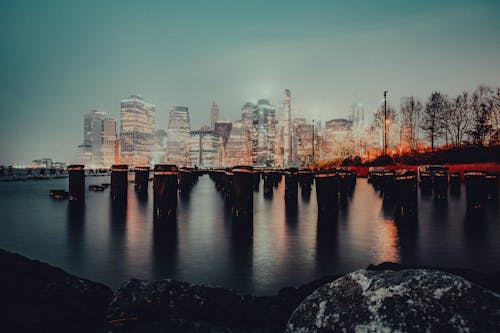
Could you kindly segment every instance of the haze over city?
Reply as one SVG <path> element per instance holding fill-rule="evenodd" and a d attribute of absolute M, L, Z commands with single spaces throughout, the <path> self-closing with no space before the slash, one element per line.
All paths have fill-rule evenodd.
<path fill-rule="evenodd" d="M 414 95 L 424 99 L 435 89 L 452 95 L 475 88 L 479 83 L 500 86 L 500 69 L 498 62 L 500 43 L 499 3 L 495 1 L 442 1 L 437 4 L 430 1 L 380 1 L 360 4 L 346 1 L 317 1 L 309 3 L 290 1 L 253 1 L 249 3 L 216 1 L 196 2 L 156 2 L 112 1 L 66 4 L 54 1 L 21 3 L 2 1 L 0 7 L 0 106 L 2 117 L 0 124 L 0 162 L 5 163 L 24 163 L 43 156 L 65 161 L 72 159 L 83 136 L 83 115 L 94 108 L 120 121 L 120 99 L 138 93 L 156 106 L 156 128 L 167 128 L 169 110 L 175 105 L 189 106 L 192 130 L 210 122 L 210 108 L 214 100 L 221 108 L 221 119 L 239 119 L 244 102 L 266 98 L 276 105 L 282 102 L 284 88 L 292 90 L 294 116 L 325 120 L 337 117 L 347 117 L 352 103 L 362 103 L 368 118 L 381 103 L 383 90 L 389 90 L 388 102 L 398 107 L 402 96 Z"/>

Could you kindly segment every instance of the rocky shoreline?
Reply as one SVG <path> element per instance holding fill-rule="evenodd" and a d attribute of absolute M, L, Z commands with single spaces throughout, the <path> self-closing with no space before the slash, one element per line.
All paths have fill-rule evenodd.
<path fill-rule="evenodd" d="M 58 268 L 0 249 L 0 265 L 1 311 L 3 319 L 0 324 L 0 331 L 33 332 L 71 331 L 76 332 L 284 332 L 291 316 L 301 303 L 319 288 L 348 275 L 342 274 L 327 276 L 299 287 L 282 288 L 275 296 L 260 296 L 242 295 L 226 289 L 195 285 L 169 279 L 148 282 L 135 279 L 128 280 L 115 292 L 105 285 L 71 275 Z M 496 301 L 500 292 L 500 271 L 489 274 L 466 269 L 438 269 L 446 274 L 433 278 L 437 288 L 441 278 L 449 284 L 450 279 L 460 277 L 478 286 L 481 290 L 473 295 L 485 293 L 495 295 L 488 298 L 485 304 L 482 299 L 473 301 L 499 313 L 500 301 Z M 392 263 L 384 263 L 377 265 L 370 265 L 363 274 L 371 276 L 379 273 L 377 280 L 386 275 L 383 271 L 392 271 L 391 280 L 400 271 L 406 277 L 412 269 L 420 275 L 423 271 L 427 277 L 435 268 L 424 266 L 408 266 Z M 492 322 L 491 312 L 485 312 L 482 322 Z M 288 326 L 290 332 L 295 331 Z"/>

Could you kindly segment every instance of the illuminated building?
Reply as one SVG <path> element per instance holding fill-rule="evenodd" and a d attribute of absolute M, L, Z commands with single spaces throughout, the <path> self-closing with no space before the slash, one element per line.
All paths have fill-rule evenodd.
<path fill-rule="evenodd" d="M 215 125 L 215 130 L 214 130 L 217 135 L 223 139 L 224 143 L 227 143 L 227 141 L 231 132 L 232 128 L 232 123 L 229 121 L 217 121 Z"/>
<path fill-rule="evenodd" d="M 253 109 L 255 106 L 256 105 L 250 102 L 248 102 L 244 105 L 243 106 L 241 112 L 241 119 L 244 125 L 247 125 L 251 127 L 253 123 Z"/>
<path fill-rule="evenodd" d="M 250 132 L 247 125 L 242 121 L 236 121 L 232 127 L 225 150 L 225 166 L 246 165 L 252 165 L 252 154 Z"/>
<path fill-rule="evenodd" d="M 97 110 L 92 110 L 84 115 L 84 140 L 83 145 L 90 150 L 83 154 L 91 157 L 86 161 L 87 166 L 91 166 L 93 167 L 100 166 L 102 159 L 102 147 L 103 121 L 106 115 L 105 113 Z"/>
<path fill-rule="evenodd" d="M 283 132 L 283 166 L 287 167 L 289 164 L 293 164 L 295 161 L 293 152 L 297 150 L 292 148 L 294 148 L 292 139 L 293 133 L 292 123 L 291 108 L 291 93 L 289 89 L 286 89 L 283 107 L 283 113 L 284 117 L 282 126 Z"/>
<path fill-rule="evenodd" d="M 117 137 L 116 134 L 116 123 L 114 119 L 106 118 L 106 113 L 96 110 L 92 110 L 84 115 L 84 141 L 82 145 L 78 146 L 77 155 L 78 162 L 91 168 L 102 167 L 110 167 L 115 161 L 115 149 Z"/>
<path fill-rule="evenodd" d="M 151 161 L 151 152 L 153 141 L 155 110 L 155 106 L 145 100 L 140 96 L 136 95 L 132 95 L 121 100 L 121 128 L 120 133 L 121 163 L 127 164 L 131 166 L 149 166 Z"/>
<path fill-rule="evenodd" d="M 253 166 L 271 166 L 275 164 L 275 143 L 276 131 L 275 108 L 267 99 L 261 99 L 253 108 L 252 117 L 252 148 Z"/>
<path fill-rule="evenodd" d="M 40 158 L 42 159 L 33 160 L 31 166 L 35 168 L 49 168 L 53 167 L 53 160 L 50 158 Z"/>
<path fill-rule="evenodd" d="M 346 119 L 333 119 L 325 122 L 325 127 L 319 132 L 319 155 L 322 160 L 331 160 L 337 158 L 344 158 L 353 154 L 354 142 L 352 127 L 353 121 Z"/>
<path fill-rule="evenodd" d="M 101 161 L 99 161 L 99 166 L 109 167 L 115 163 L 115 154 L 117 137 L 116 130 L 116 120 L 109 118 L 105 118 L 102 122 L 102 127 L 103 129 L 101 143 Z"/>
<path fill-rule="evenodd" d="M 190 160 L 190 117 L 188 107 L 180 106 L 175 106 L 171 109 L 170 114 L 169 123 L 167 131 L 167 142 L 165 162 L 178 165 L 179 166 L 189 166 L 191 161 Z"/>
<path fill-rule="evenodd" d="M 159 129 L 154 132 L 153 141 L 153 143 L 151 155 L 151 164 L 156 164 L 163 163 L 165 158 L 166 153 L 167 139 L 167 133 L 165 130 Z"/>
<path fill-rule="evenodd" d="M 211 108 L 211 129 L 214 130 L 216 122 L 219 121 L 220 111 L 219 107 L 214 101 Z"/>
<path fill-rule="evenodd" d="M 293 122 L 294 134 L 294 145 L 295 157 L 298 163 L 302 165 L 306 165 L 312 162 L 313 124 L 308 124 L 304 118 L 295 118 Z"/>
<path fill-rule="evenodd" d="M 191 163 L 193 166 L 204 167 L 214 167 L 219 166 L 221 161 L 220 150 L 221 141 L 216 133 L 207 126 L 198 130 L 190 132 L 190 153 Z"/>

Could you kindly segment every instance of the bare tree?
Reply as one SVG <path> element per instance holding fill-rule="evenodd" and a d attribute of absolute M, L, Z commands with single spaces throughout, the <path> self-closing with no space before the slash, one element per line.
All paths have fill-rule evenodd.
<path fill-rule="evenodd" d="M 386 124 L 387 136 L 387 147 L 396 145 L 396 139 L 398 131 L 398 120 L 397 113 L 394 107 L 387 103 L 387 120 Z M 373 122 L 372 127 L 374 131 L 379 131 L 383 136 L 384 122 L 384 106 L 381 106 L 374 114 L 374 118 Z"/>
<path fill-rule="evenodd" d="M 424 109 L 421 126 L 422 130 L 426 132 L 431 144 L 431 150 L 433 151 L 436 140 L 444 133 L 442 125 L 443 114 L 445 110 L 446 106 L 446 100 L 445 96 L 441 93 L 436 91 L 432 93 L 427 102 Z"/>
<path fill-rule="evenodd" d="M 494 94 L 492 88 L 481 84 L 473 93 L 472 97 L 471 106 L 473 118 L 472 128 L 468 132 L 472 138 L 474 143 L 479 146 L 483 146 L 488 138 L 488 137 L 493 131 L 492 120 L 491 118 L 493 114 L 494 104 Z"/>
<path fill-rule="evenodd" d="M 451 142 L 455 147 L 459 147 L 461 144 L 465 135 L 468 131 L 470 126 L 471 121 L 470 116 L 470 105 L 469 100 L 468 93 L 464 91 L 464 92 L 456 97 L 450 101 L 448 111 L 448 120 L 447 129 L 450 135 Z"/>
<path fill-rule="evenodd" d="M 412 96 L 404 99 L 401 103 L 400 109 L 401 115 L 401 140 L 402 144 L 408 146 L 412 151 L 416 150 L 418 142 L 418 135 L 419 123 L 421 112 L 423 108 L 422 104 L 419 99 Z"/>
<path fill-rule="evenodd" d="M 500 88 L 497 88 L 496 91 L 494 98 L 493 108 L 492 115 L 491 119 L 492 119 L 493 132 L 492 137 L 492 142 L 495 144 L 500 144 Z"/>

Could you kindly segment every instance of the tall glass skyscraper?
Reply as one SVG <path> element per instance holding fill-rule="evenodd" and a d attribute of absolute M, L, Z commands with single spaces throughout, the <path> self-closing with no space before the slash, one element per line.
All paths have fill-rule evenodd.
<path fill-rule="evenodd" d="M 114 163 L 115 156 L 116 134 L 116 123 L 114 119 L 106 118 L 106 113 L 98 110 L 92 110 L 84 115 L 84 137 L 83 144 L 79 146 L 78 158 L 80 163 L 82 163 L 91 168 L 100 167 L 108 167 Z"/>
<path fill-rule="evenodd" d="M 216 133 L 207 126 L 200 129 L 190 132 L 190 157 L 192 166 L 205 167 L 215 167 L 220 165 L 221 161 L 221 151 L 220 146 L 222 145 L 222 141 Z"/>
<path fill-rule="evenodd" d="M 211 129 L 214 130 L 215 130 L 215 125 L 219 120 L 220 114 L 220 110 L 218 105 L 214 102 L 213 103 L 211 109 Z"/>
<path fill-rule="evenodd" d="M 116 162 L 115 159 L 115 154 L 117 137 L 116 130 L 116 120 L 109 118 L 105 118 L 102 122 L 103 131 L 102 134 L 102 142 L 101 146 L 102 160 L 101 165 L 105 167 L 109 167 Z"/>
<path fill-rule="evenodd" d="M 167 131 L 167 144 L 165 162 L 175 164 L 179 166 L 188 166 L 191 164 L 190 157 L 190 119 L 188 107 L 180 106 L 174 106 L 170 112 L 169 123 Z"/>
<path fill-rule="evenodd" d="M 252 146 L 253 166 L 272 166 L 275 162 L 275 144 L 276 130 L 275 107 L 266 99 L 261 99 L 253 108 L 253 115 Z"/>
<path fill-rule="evenodd" d="M 150 165 L 151 159 L 151 151 L 153 142 L 155 119 L 155 106 L 145 100 L 140 96 L 136 95 L 132 95 L 121 100 L 121 128 L 120 132 L 121 148 L 121 162 L 133 166 L 146 166 Z"/>
<path fill-rule="evenodd" d="M 225 151 L 225 163 L 227 166 L 244 165 L 252 165 L 252 153 L 250 135 L 248 128 L 243 121 L 236 121 L 232 127 Z"/>

